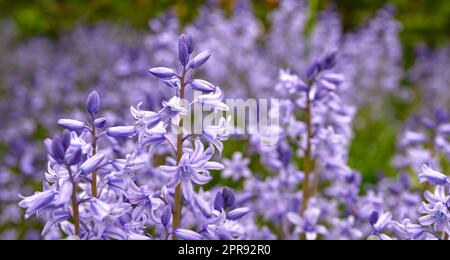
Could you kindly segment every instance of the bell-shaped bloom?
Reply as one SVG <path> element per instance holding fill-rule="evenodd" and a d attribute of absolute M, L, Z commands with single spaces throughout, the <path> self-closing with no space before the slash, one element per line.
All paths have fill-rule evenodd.
<path fill-rule="evenodd" d="M 59 190 L 57 194 L 56 199 L 54 203 L 55 206 L 60 206 L 64 205 L 68 202 L 70 201 L 73 189 L 73 185 L 69 180 L 65 180 L 60 186 Z"/>
<path fill-rule="evenodd" d="M 203 95 L 201 95 L 195 98 L 195 102 L 206 106 L 211 108 L 211 109 L 223 111 L 227 111 L 230 109 L 229 108 L 226 104 L 222 102 L 224 96 L 220 88 L 218 86 L 214 92 Z"/>
<path fill-rule="evenodd" d="M 190 57 L 189 50 L 187 44 L 188 44 L 187 42 L 186 35 L 182 35 L 179 39 L 178 50 L 178 55 L 180 63 L 182 66 L 186 66 L 188 64 L 189 60 L 189 55 Z"/>
<path fill-rule="evenodd" d="M 130 110 L 133 117 L 137 120 L 136 125 L 145 127 L 149 129 L 151 129 L 157 125 L 162 121 L 162 116 L 158 113 L 151 111 L 147 111 L 141 110 L 142 103 L 143 102 L 139 103 L 137 107 L 131 107 Z"/>
<path fill-rule="evenodd" d="M 297 214 L 293 213 L 287 213 L 287 218 L 291 223 L 295 225 L 295 234 L 305 234 L 307 240 L 316 240 L 319 234 L 323 235 L 327 233 L 327 229 L 323 226 L 318 224 L 320 214 L 320 210 L 317 208 L 310 208 L 305 211 L 303 218 Z"/>
<path fill-rule="evenodd" d="M 101 118 L 95 119 L 93 123 L 95 127 L 100 129 L 102 128 L 106 125 L 107 121 L 107 119 L 103 117 Z"/>
<path fill-rule="evenodd" d="M 85 123 L 82 122 L 77 120 L 69 119 L 61 119 L 56 123 L 61 126 L 68 130 L 73 131 L 80 131 L 85 129 L 86 127 Z"/>
<path fill-rule="evenodd" d="M 243 217 L 248 214 L 251 210 L 248 208 L 244 207 L 242 208 L 238 208 L 231 211 L 227 212 L 227 218 L 231 220 L 237 220 Z"/>
<path fill-rule="evenodd" d="M 162 223 L 164 227 L 168 227 L 170 225 L 172 217 L 172 211 L 170 206 L 167 206 L 164 210 L 162 215 L 161 218 L 161 223 Z"/>
<path fill-rule="evenodd" d="M 423 165 L 422 167 L 422 171 L 418 176 L 419 179 L 421 183 L 429 182 L 430 184 L 435 185 L 449 185 L 449 180 L 447 176 L 439 172 L 434 170 L 427 165 Z"/>
<path fill-rule="evenodd" d="M 370 224 L 372 225 L 373 229 L 373 236 L 374 236 L 381 240 L 391 240 L 391 238 L 385 234 L 382 233 L 385 228 L 392 224 L 392 214 L 388 212 L 384 213 L 381 213 L 377 211 L 373 212 L 370 218 Z"/>
<path fill-rule="evenodd" d="M 38 214 L 43 211 L 52 207 L 54 203 L 52 203 L 55 198 L 56 194 L 53 190 L 48 190 L 41 192 L 37 192 L 33 195 L 28 197 L 22 197 L 21 195 L 22 200 L 18 205 L 22 208 L 26 208 L 25 218 L 29 219 L 28 218 L 35 214 Z"/>
<path fill-rule="evenodd" d="M 198 55 L 191 61 L 190 66 L 193 69 L 197 69 L 207 62 L 210 59 L 211 55 L 211 51 L 204 51 Z"/>
<path fill-rule="evenodd" d="M 66 157 L 67 163 L 70 165 L 74 165 L 78 164 L 81 160 L 83 154 L 81 148 L 72 148 L 74 149 L 69 149 L 69 150 Z"/>
<path fill-rule="evenodd" d="M 216 86 L 207 81 L 199 79 L 194 79 L 189 83 L 192 88 L 199 91 L 206 92 L 215 92 L 216 90 Z"/>
<path fill-rule="evenodd" d="M 173 187 L 181 183 L 183 195 L 186 200 L 190 200 L 193 197 L 194 191 L 192 183 L 195 183 L 199 185 L 205 185 L 212 179 L 208 171 L 211 170 L 223 170 L 223 165 L 216 162 L 209 162 L 214 153 L 214 149 L 210 147 L 205 151 L 202 143 L 198 138 L 195 143 L 195 150 L 185 152 L 182 157 L 180 163 L 176 166 L 161 166 L 160 169 L 166 176 L 171 177 L 168 187 Z"/>
<path fill-rule="evenodd" d="M 112 127 L 107 130 L 107 135 L 111 137 L 118 138 L 128 138 L 134 136 L 136 133 L 136 128 L 133 126 L 115 126 L 117 127 Z"/>
<path fill-rule="evenodd" d="M 57 163 L 63 164 L 65 160 L 66 152 L 68 149 L 71 143 L 71 134 L 66 129 L 63 134 L 60 136 L 56 135 L 53 139 L 49 139 L 45 140 L 45 145 L 48 153 L 50 157 L 54 159 Z"/>
<path fill-rule="evenodd" d="M 93 117 L 95 117 L 100 111 L 100 98 L 98 93 L 94 89 L 89 95 L 86 102 L 86 108 L 89 114 Z"/>
<path fill-rule="evenodd" d="M 225 170 L 223 172 L 223 176 L 226 178 L 232 178 L 233 181 L 237 181 L 243 178 L 244 179 L 250 178 L 252 175 L 252 173 L 248 167 L 250 163 L 250 159 L 248 158 L 244 158 L 243 154 L 240 152 L 235 152 L 233 155 L 231 160 L 226 159 L 225 158 L 223 162 L 225 166 Z"/>
<path fill-rule="evenodd" d="M 86 175 L 92 172 L 98 168 L 105 159 L 106 157 L 104 154 L 100 153 L 99 153 L 94 156 L 90 158 L 81 165 L 80 168 L 81 173 Z"/>
<path fill-rule="evenodd" d="M 53 226 L 57 225 L 62 222 L 68 220 L 71 216 L 70 212 L 66 210 L 60 209 L 58 210 L 53 210 L 50 214 L 49 220 L 48 220 L 43 229 L 41 235 L 43 236 L 47 234 L 51 229 Z"/>
<path fill-rule="evenodd" d="M 94 219 L 100 222 L 108 216 L 110 215 L 111 211 L 111 206 L 107 204 L 107 203 L 95 198 L 92 198 L 90 202 L 90 213 Z"/>
<path fill-rule="evenodd" d="M 202 235 L 196 232 L 190 230 L 184 229 L 178 229 L 176 230 L 175 231 L 175 236 L 180 239 L 190 241 L 202 240 L 203 239 Z"/>
<path fill-rule="evenodd" d="M 156 67 L 158 68 L 153 68 L 149 70 L 150 73 L 156 77 L 160 78 L 161 79 L 168 80 L 177 77 L 177 73 L 172 69 L 163 67 Z"/>
<path fill-rule="evenodd" d="M 433 226 L 433 230 L 437 232 L 444 232 L 450 235 L 450 214 L 449 210 L 447 206 L 441 202 L 438 202 L 434 204 L 426 204 L 424 203 L 421 209 L 421 213 L 427 214 L 419 218 L 420 224 L 424 226 Z"/>
<path fill-rule="evenodd" d="M 229 119 L 221 118 L 218 125 L 212 125 L 204 127 L 203 131 L 203 135 L 206 140 L 212 145 L 213 145 L 218 149 L 219 153 L 222 153 L 223 149 L 223 143 L 221 142 L 228 140 L 231 130 L 231 117 L 227 117 Z"/>

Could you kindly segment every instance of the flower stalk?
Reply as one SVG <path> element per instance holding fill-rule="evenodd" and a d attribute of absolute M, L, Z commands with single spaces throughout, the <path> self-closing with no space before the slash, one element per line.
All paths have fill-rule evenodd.
<path fill-rule="evenodd" d="M 181 181 L 177 186 L 175 192 L 174 206 L 173 213 L 173 230 L 176 230 L 180 225 L 181 220 L 182 200 L 182 192 Z M 180 121 L 178 126 L 177 145 L 177 163 L 179 164 L 182 158 L 183 152 L 183 129 L 184 123 L 182 117 L 180 117 Z M 187 71 L 185 66 L 183 66 L 183 70 L 180 82 L 180 94 L 179 92 L 181 103 L 185 97 L 185 89 L 186 83 L 185 83 Z M 174 233 L 173 238 L 175 241 L 177 238 Z"/>

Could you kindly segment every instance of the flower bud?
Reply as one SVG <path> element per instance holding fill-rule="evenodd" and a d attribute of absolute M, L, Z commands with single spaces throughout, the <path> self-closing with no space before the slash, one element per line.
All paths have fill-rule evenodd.
<path fill-rule="evenodd" d="M 156 77 L 160 78 L 161 79 L 168 80 L 173 78 L 177 76 L 177 74 L 173 69 L 162 67 L 156 67 L 158 68 L 153 68 L 149 70 L 150 73 Z"/>
<path fill-rule="evenodd" d="M 89 94 L 86 105 L 88 113 L 93 117 L 94 117 L 97 115 L 98 115 L 100 108 L 100 98 L 97 92 L 94 90 Z"/>

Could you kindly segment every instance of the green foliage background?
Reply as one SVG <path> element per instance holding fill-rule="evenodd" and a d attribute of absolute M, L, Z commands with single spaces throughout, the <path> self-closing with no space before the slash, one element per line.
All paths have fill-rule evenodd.
<path fill-rule="evenodd" d="M 11 17 L 19 26 L 24 36 L 32 36 L 37 34 L 58 35 L 60 32 L 71 28 L 80 22 L 87 23 L 93 23 L 100 20 L 105 20 L 121 22 L 125 21 L 139 28 L 146 28 L 149 19 L 172 8 L 184 23 L 188 22 L 197 16 L 199 7 L 205 4 L 206 0 L 131 0 L 123 1 L 99 0 L 0 0 L 0 17 Z M 378 9 L 390 4 L 395 5 L 398 11 L 397 17 L 404 27 L 402 38 L 406 45 L 421 42 L 425 42 L 431 45 L 438 45 L 448 41 L 450 36 L 450 0 L 359 0 L 355 1 L 345 0 L 310 0 L 311 6 L 317 6 L 320 10 L 333 6 L 341 13 L 344 21 L 344 28 L 348 30 L 356 27 L 373 15 Z M 253 0 L 255 12 L 262 20 L 276 7 L 278 0 Z M 223 9 L 229 10 L 237 0 L 220 0 Z"/>

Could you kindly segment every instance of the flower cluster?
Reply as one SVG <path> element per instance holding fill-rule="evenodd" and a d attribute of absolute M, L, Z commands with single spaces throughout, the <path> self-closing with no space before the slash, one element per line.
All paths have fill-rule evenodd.
<path fill-rule="evenodd" d="M 265 28 L 254 14 L 250 0 L 238 0 L 229 15 L 217 8 L 219 1 L 211 0 L 200 11 L 198 18 L 183 28 L 188 34 L 178 35 L 181 28 L 180 21 L 171 12 L 149 21 L 149 33 L 143 36 L 131 28 L 108 25 L 81 27 L 57 40 L 34 38 L 22 43 L 17 42 L 16 29 L 9 23 L 0 24 L 0 109 L 3 113 L 0 141 L 0 238 L 45 239 L 165 240 L 172 239 L 202 240 L 211 239 L 372 239 L 444 240 L 450 237 L 450 178 L 447 174 L 450 168 L 450 120 L 448 112 L 448 46 L 434 51 L 421 48 L 413 69 L 404 72 L 399 34 L 400 28 L 391 6 L 380 10 L 373 19 L 356 30 L 343 32 L 341 16 L 331 7 L 312 17 L 308 2 L 303 0 L 279 0 L 278 7 L 266 18 L 272 26 Z M 390 179 L 385 171 L 373 176 L 354 168 L 349 159 L 355 130 L 367 123 L 364 112 L 368 111 L 380 118 L 393 107 L 388 96 L 398 101 L 409 101 L 418 111 L 398 133 L 397 152 L 391 166 L 399 175 Z M 269 107 L 268 121 L 279 123 L 261 127 L 255 134 L 248 135 L 231 129 L 236 120 L 223 115 L 233 110 L 223 98 L 277 98 Z M 44 230 L 22 232 L 5 228 L 22 226 L 25 220 L 28 227 L 41 220 Z M 404 75 L 418 88 L 402 88 Z M 44 142 L 46 150 L 41 148 L 43 138 L 60 130 L 65 130 Z M 39 183 L 43 189 L 32 194 Z M 394 128 L 401 123 L 389 121 Z M 95 87 L 86 99 L 86 92 Z"/>
<path fill-rule="evenodd" d="M 176 95 L 169 100 L 163 102 L 163 108 L 158 112 L 146 111 L 132 107 L 131 112 L 136 121 L 132 126 L 112 126 L 107 129 L 108 119 L 99 116 L 100 110 L 100 95 L 94 90 L 89 96 L 86 103 L 88 120 L 60 119 L 57 123 L 67 130 L 60 135 L 45 141 L 49 160 L 45 178 L 43 191 L 22 199 L 18 206 L 26 208 L 26 218 L 36 215 L 44 217 L 47 221 L 41 235 L 51 238 L 57 235 L 58 226 L 63 232 L 65 237 L 73 239 L 148 239 L 152 238 L 167 239 L 171 237 L 190 238 L 188 234 L 202 234 L 209 239 L 238 238 L 244 234 L 234 232 L 239 225 L 235 221 L 248 214 L 249 208 L 235 206 L 235 196 L 232 190 L 226 189 L 216 195 L 213 209 L 209 208 L 205 199 L 195 193 L 193 184 L 206 185 L 212 178 L 209 171 L 224 169 L 222 164 L 212 161 L 216 148 L 221 150 L 223 141 L 227 138 L 227 125 L 222 124 L 206 126 L 203 135 L 195 138 L 185 134 L 183 127 L 183 117 L 188 111 L 184 101 L 187 87 L 203 92 L 188 105 L 200 104 L 216 110 L 224 110 L 229 109 L 221 101 L 223 97 L 219 88 L 204 80 L 190 78 L 191 72 L 206 63 L 212 54 L 208 51 L 201 53 L 191 59 L 194 49 L 193 38 L 189 35 L 182 35 L 179 40 L 179 52 L 178 58 L 182 73 L 178 74 L 175 70 L 161 67 L 150 69 L 150 73 L 163 80 L 164 84 L 175 90 Z M 163 156 L 168 153 L 176 157 L 166 157 L 168 165 L 160 166 L 158 172 L 169 177 L 168 181 L 159 179 L 160 187 L 151 187 L 143 183 L 137 183 L 136 174 L 148 164 L 145 158 L 152 160 L 157 156 Z M 130 153 L 124 153 L 127 149 L 120 149 L 120 141 L 137 136 L 138 142 Z M 187 219 L 198 219 L 195 214 L 201 214 L 204 219 L 195 221 L 200 233 L 181 228 L 189 228 Z M 152 225 L 156 228 L 155 234 L 149 234 L 144 231 Z M 192 214 L 182 211 L 183 203 L 188 204 Z M 206 150 L 201 139 L 209 145 Z"/>

